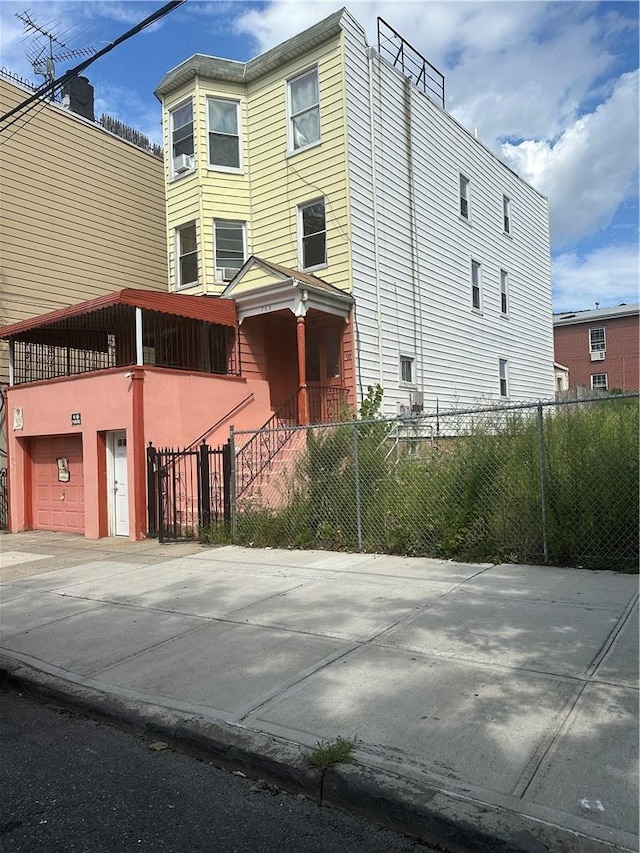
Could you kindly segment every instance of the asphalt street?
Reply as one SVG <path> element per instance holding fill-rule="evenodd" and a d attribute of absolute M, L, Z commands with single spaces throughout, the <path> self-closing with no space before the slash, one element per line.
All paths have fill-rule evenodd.
<path fill-rule="evenodd" d="M 1 738 L 0 743 L 0 848 L 3 853 L 64 853 L 128 853 L 134 851 L 173 853 L 347 853 L 429 853 L 429 848 L 402 836 L 239 775 L 217 769 L 210 764 L 167 749 L 153 749 L 157 744 L 59 709 L 43 706 L 10 691 L 0 693 Z"/>

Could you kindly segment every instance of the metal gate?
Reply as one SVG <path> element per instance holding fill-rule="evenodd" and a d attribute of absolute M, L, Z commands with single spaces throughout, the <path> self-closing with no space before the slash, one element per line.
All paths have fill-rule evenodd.
<path fill-rule="evenodd" d="M 203 442 L 200 446 L 181 449 L 155 448 L 150 444 L 147 449 L 148 521 L 149 537 L 158 537 L 160 542 L 197 538 L 202 529 L 207 529 L 214 525 L 230 523 L 230 489 L 231 461 L 229 444 L 214 449 Z"/>

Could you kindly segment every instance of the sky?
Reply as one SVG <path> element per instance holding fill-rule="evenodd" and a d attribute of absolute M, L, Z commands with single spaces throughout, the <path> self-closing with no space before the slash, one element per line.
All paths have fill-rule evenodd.
<path fill-rule="evenodd" d="M 188 0 L 182 6 L 98 60 L 84 72 L 95 89 L 96 114 L 108 113 L 161 143 L 161 109 L 153 92 L 166 72 L 196 52 L 244 61 L 279 43 L 345 5 L 366 30 L 370 44 L 377 44 L 376 16 L 381 16 L 446 76 L 447 110 L 513 169 L 549 198 L 551 221 L 553 302 L 555 311 L 572 311 L 638 301 L 638 127 L 638 2 L 510 0 L 460 2 L 453 0 L 269 0 L 265 2 L 229 2 L 225 0 Z M 15 15 L 28 11 L 33 21 L 60 38 L 70 51 L 89 47 L 99 50 L 164 4 L 135 0 L 52 0 L 4 0 L 0 5 L 0 66 L 34 82 L 42 82 L 28 61 L 38 44 Z M 56 77 L 82 60 L 74 58 L 56 63 Z"/>

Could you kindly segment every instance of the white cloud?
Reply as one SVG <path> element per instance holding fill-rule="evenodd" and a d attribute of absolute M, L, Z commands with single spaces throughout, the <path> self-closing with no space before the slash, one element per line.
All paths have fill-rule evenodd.
<path fill-rule="evenodd" d="M 570 251 L 555 257 L 552 266 L 552 274 L 554 294 L 554 311 L 578 310 L 593 307 L 597 301 L 604 308 L 624 302 L 635 303 L 639 300 L 638 285 L 639 263 L 637 246 L 608 246 L 594 251 L 582 257 Z"/>
<path fill-rule="evenodd" d="M 592 112 L 571 123 L 556 142 L 526 140 L 518 145 L 503 145 L 503 157 L 523 176 L 549 197 L 553 240 L 556 247 L 565 245 L 609 225 L 615 212 L 622 202 L 637 194 L 638 144 L 637 138 L 638 118 L 638 71 L 624 75 L 618 80 L 611 97 Z"/>

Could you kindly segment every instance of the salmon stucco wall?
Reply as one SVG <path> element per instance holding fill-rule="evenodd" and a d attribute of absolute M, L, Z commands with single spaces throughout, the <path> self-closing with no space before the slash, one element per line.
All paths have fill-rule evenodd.
<path fill-rule="evenodd" d="M 84 495 L 85 505 L 85 536 L 92 539 L 100 536 L 100 506 L 104 501 L 101 491 L 104 485 L 99 483 L 99 472 L 103 467 L 98 458 L 97 433 L 112 430 L 126 430 L 128 437 L 132 436 L 132 379 L 120 371 L 84 377 L 80 376 L 43 383 L 26 384 L 8 389 L 9 424 L 8 445 L 9 460 L 11 532 L 23 530 L 29 524 L 30 488 L 30 459 L 28 453 L 28 438 L 35 436 L 81 434 L 83 442 Z M 128 459 L 128 475 L 130 484 L 134 482 L 134 456 L 136 448 L 132 447 Z M 13 412 L 18 408 L 22 410 L 22 428 L 14 431 Z M 134 496 L 132 488 L 129 492 L 130 519 L 134 517 Z M 71 426 L 71 414 L 80 414 L 81 425 Z"/>
<path fill-rule="evenodd" d="M 136 538 L 146 527 L 146 497 L 143 486 L 136 494 L 136 464 L 140 484 L 140 465 L 146 464 L 146 445 L 183 447 L 195 441 L 219 422 L 217 429 L 206 436 L 207 443 L 213 446 L 224 443 L 228 438 L 231 424 L 239 430 L 259 427 L 271 417 L 268 382 L 264 381 L 198 374 L 154 368 L 136 369 L 134 373 L 142 379 L 143 424 L 134 424 L 133 370 L 121 369 L 17 386 L 9 389 L 8 406 L 11 531 L 15 532 L 30 527 L 31 493 L 29 439 L 37 436 L 82 435 L 84 485 L 85 537 L 96 538 L 106 535 L 105 432 L 124 429 L 127 435 L 127 459 L 130 538 Z M 14 429 L 14 412 L 18 408 L 22 412 L 20 428 Z M 72 415 L 80 416 L 80 425 L 72 425 Z"/>

